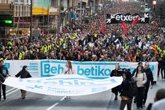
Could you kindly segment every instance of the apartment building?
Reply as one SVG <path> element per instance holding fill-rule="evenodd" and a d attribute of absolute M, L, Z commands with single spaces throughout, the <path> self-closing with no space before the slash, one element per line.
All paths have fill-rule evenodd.
<path fill-rule="evenodd" d="M 37 29 L 35 28 L 47 29 L 54 28 L 58 28 L 63 26 L 68 23 L 68 22 L 70 19 L 68 15 L 69 15 L 69 13 L 74 11 L 75 13 L 80 14 L 80 4 L 82 1 L 82 14 L 83 16 L 85 12 L 90 14 L 92 12 L 90 11 L 95 9 L 93 7 L 101 1 L 103 0 L 36 0 L 32 2 L 32 28 Z M 14 20 L 15 26 L 17 29 L 20 28 L 30 28 L 31 16 L 31 0 L 0 0 L 0 5 L 1 3 L 6 4 L 11 4 L 11 2 L 14 6 Z"/>
<path fill-rule="evenodd" d="M 30 0 L 13 0 L 14 8 L 14 16 L 15 26 L 18 28 L 29 28 L 30 26 L 30 13 L 31 5 Z"/>

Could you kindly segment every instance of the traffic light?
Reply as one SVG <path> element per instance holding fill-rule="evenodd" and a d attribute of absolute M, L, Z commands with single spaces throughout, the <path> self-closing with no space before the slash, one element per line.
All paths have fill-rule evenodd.
<path fill-rule="evenodd" d="M 13 16 L 9 15 L 0 15 L 0 27 L 13 27 Z"/>
<path fill-rule="evenodd" d="M 4 20 L 5 24 L 12 24 L 12 20 Z"/>

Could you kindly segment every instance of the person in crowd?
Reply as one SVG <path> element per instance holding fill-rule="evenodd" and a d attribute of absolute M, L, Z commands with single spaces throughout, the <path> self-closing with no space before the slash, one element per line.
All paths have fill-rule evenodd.
<path fill-rule="evenodd" d="M 159 79 L 160 75 L 161 70 L 162 72 L 162 65 L 163 67 L 162 63 L 163 65 L 162 59 L 159 55 L 157 59 L 158 63 L 158 73 L 157 74 Z M 161 73 L 161 75 L 162 75 L 162 74 Z M 162 79 L 163 79 L 163 78 L 162 77 Z"/>
<path fill-rule="evenodd" d="M 136 106 L 137 104 L 137 109 L 142 109 L 143 107 L 144 91 L 145 83 L 147 82 L 147 78 L 145 72 L 144 74 L 143 67 L 142 66 L 138 66 L 137 69 L 135 76 L 135 80 L 137 85 L 137 92 L 136 99 L 137 101 Z"/>
<path fill-rule="evenodd" d="M 155 102 L 152 106 L 151 110 L 163 110 L 165 107 L 165 89 L 162 89 L 158 90 L 157 94 L 156 92 Z"/>
<path fill-rule="evenodd" d="M 149 67 L 149 63 L 147 62 L 145 62 L 144 70 L 144 74 L 145 73 L 147 78 L 147 82 L 145 84 L 144 94 L 143 105 L 145 105 L 147 98 L 148 91 L 151 84 L 153 87 L 154 82 L 153 84 L 153 74 L 150 68 Z"/>
<path fill-rule="evenodd" d="M 71 61 L 67 61 L 66 64 L 66 69 L 64 73 L 64 74 L 68 74 L 69 75 L 74 74 L 74 73 L 72 69 L 72 65 Z M 70 96 L 66 96 L 65 99 L 66 100 L 72 98 Z"/>
<path fill-rule="evenodd" d="M 31 78 L 32 77 L 30 73 L 28 72 L 26 64 L 25 66 L 23 66 L 21 71 L 16 74 L 15 77 L 26 78 Z M 24 90 L 20 90 L 21 92 L 21 98 L 24 99 L 26 98 L 26 91 Z"/>
<path fill-rule="evenodd" d="M 154 103 L 150 103 L 147 108 L 146 110 L 164 110 L 165 106 L 165 89 L 163 88 L 161 89 L 159 89 L 156 93 L 154 101 L 156 101 Z"/>
<path fill-rule="evenodd" d="M 130 84 L 131 80 L 131 74 L 128 70 L 124 70 L 126 71 L 123 71 L 123 79 L 124 79 L 121 85 L 120 84 L 120 89 L 119 90 L 121 94 L 120 95 L 121 97 L 120 110 L 124 110 L 124 109 L 127 104 L 127 110 L 131 110 L 132 106 L 131 108 L 132 104 L 132 100 L 133 96 L 131 95 L 132 89 Z"/>
<path fill-rule="evenodd" d="M 143 70 L 143 64 L 140 60 L 140 62 L 138 62 L 138 64 L 137 68 L 134 69 L 131 76 L 133 77 L 137 71 L 138 66 L 141 66 Z"/>
<path fill-rule="evenodd" d="M 136 73 L 139 66 L 141 66 L 143 70 L 143 64 L 140 60 L 140 62 L 138 62 L 138 66 L 134 69 L 131 75 L 131 77 L 134 77 Z M 134 103 L 138 102 L 137 101 L 136 95 L 134 98 Z"/>
<path fill-rule="evenodd" d="M 65 70 L 64 74 L 74 74 L 73 69 L 72 71 L 72 66 L 71 61 L 67 61 L 66 66 L 66 72 Z"/>
<path fill-rule="evenodd" d="M 112 71 L 110 75 L 110 77 L 115 77 L 113 76 L 118 77 L 122 76 L 122 71 L 121 71 L 119 63 L 117 63 L 115 69 L 113 70 Z M 112 92 L 116 95 L 115 96 L 114 100 L 118 100 L 118 98 L 119 86 L 112 88 Z"/>
<path fill-rule="evenodd" d="M 0 58 L 0 74 L 1 78 L 0 79 L 1 79 L 0 88 L 0 101 L 1 99 L 1 89 L 3 94 L 3 99 L 6 100 L 6 85 L 2 84 L 5 80 L 6 77 L 10 75 L 9 74 L 8 70 L 5 66 L 4 63 L 4 59 L 2 58 Z"/>
<path fill-rule="evenodd" d="M 165 55 L 162 59 L 161 72 L 162 79 L 165 79 Z"/>

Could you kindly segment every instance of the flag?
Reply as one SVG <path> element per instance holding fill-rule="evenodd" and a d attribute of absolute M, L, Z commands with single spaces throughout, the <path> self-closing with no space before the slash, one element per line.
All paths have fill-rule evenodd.
<path fill-rule="evenodd" d="M 101 27 L 101 32 L 104 33 L 105 31 L 105 27 L 104 22 L 102 22 Z"/>
<path fill-rule="evenodd" d="M 128 27 L 127 24 L 124 22 L 122 22 L 122 26 L 123 30 L 122 34 L 126 35 L 129 29 L 129 25 Z"/>
<path fill-rule="evenodd" d="M 138 23 L 139 19 L 139 17 L 138 15 L 134 21 L 133 19 L 132 26 L 134 26 Z"/>
<path fill-rule="evenodd" d="M 122 27 L 123 29 L 127 27 L 126 23 L 124 22 L 122 22 Z"/>

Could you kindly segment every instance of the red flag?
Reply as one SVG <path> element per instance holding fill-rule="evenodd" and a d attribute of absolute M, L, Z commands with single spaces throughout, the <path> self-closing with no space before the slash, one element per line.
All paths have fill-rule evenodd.
<path fill-rule="evenodd" d="M 101 32 L 104 33 L 105 31 L 105 27 L 104 22 L 102 22 L 101 27 Z"/>
<path fill-rule="evenodd" d="M 132 26 L 134 26 L 138 23 L 139 19 L 139 16 L 137 16 L 135 20 L 132 22 Z"/>
<path fill-rule="evenodd" d="M 124 30 L 127 26 L 125 22 L 122 22 L 122 27 Z"/>
<path fill-rule="evenodd" d="M 126 35 L 129 29 L 129 25 L 128 27 L 127 24 L 124 22 L 122 22 L 122 26 L 123 30 L 122 34 Z"/>

